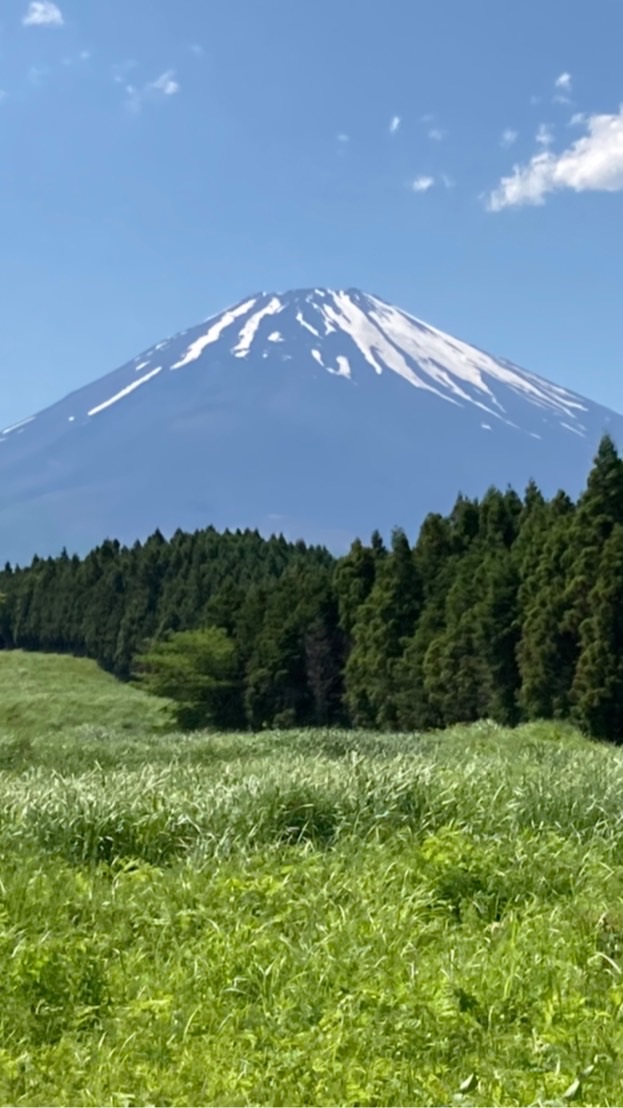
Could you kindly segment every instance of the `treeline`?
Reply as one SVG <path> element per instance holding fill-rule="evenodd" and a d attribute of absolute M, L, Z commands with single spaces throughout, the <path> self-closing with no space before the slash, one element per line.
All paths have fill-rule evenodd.
<path fill-rule="evenodd" d="M 235 720 L 229 702 L 226 722 L 239 727 L 338 725 L 388 729 L 429 729 L 486 717 L 511 725 L 530 719 L 573 719 L 594 737 L 623 742 L 623 463 L 610 437 L 602 439 L 586 488 L 576 504 L 562 492 L 547 501 L 532 482 L 523 495 L 491 488 L 480 501 L 459 496 L 449 516 L 428 515 L 413 547 L 402 530 L 395 530 L 389 549 L 376 533 L 368 545 L 356 540 L 347 556 L 335 560 L 326 550 L 276 538 L 263 540 L 257 532 L 175 534 L 168 542 L 159 533 L 129 549 L 109 540 L 86 557 L 35 558 L 30 567 L 0 573 L 0 644 L 5 648 L 66 652 L 89 656 L 124 680 L 131 677 L 138 654 L 169 633 L 213 626 L 222 630 L 235 658 Z"/>

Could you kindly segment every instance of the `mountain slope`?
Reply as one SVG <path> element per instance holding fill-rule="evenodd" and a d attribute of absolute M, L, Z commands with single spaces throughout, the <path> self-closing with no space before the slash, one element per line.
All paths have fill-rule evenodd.
<path fill-rule="evenodd" d="M 0 433 L 0 559 L 21 560 L 66 548 L 82 552 L 109 535 L 129 543 L 159 527 L 165 532 L 202 527 L 256 527 L 343 548 L 355 534 L 366 537 L 375 526 L 386 532 L 397 523 L 414 532 L 427 510 L 448 511 L 458 491 L 479 496 L 491 484 L 522 489 L 533 476 L 547 494 L 562 486 L 575 495 L 584 481 L 600 436 L 606 431 L 623 441 L 623 417 L 429 326 L 377 298 L 358 291 L 312 290 L 256 295 L 204 323 L 156 345 L 116 371 L 75 392 L 50 408 Z"/>

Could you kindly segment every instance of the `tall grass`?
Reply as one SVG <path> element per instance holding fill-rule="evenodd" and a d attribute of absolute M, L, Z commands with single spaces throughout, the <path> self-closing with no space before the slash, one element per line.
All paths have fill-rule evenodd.
<path fill-rule="evenodd" d="M 82 723 L 77 708 L 65 727 L 23 720 L 17 732 L 0 727 L 0 1102 L 10 1104 L 259 1104 L 440 1105 L 619 1104 L 623 1099 L 623 753 L 588 743 L 564 727 L 538 725 L 508 732 L 487 723 L 428 736 L 309 731 L 257 735 L 163 735 L 153 716 L 141 732 L 136 715 L 146 708 L 113 684 L 96 721 L 85 703 Z"/>

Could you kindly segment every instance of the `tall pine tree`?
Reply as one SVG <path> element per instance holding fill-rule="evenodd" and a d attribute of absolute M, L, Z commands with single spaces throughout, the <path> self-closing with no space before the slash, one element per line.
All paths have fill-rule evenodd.
<path fill-rule="evenodd" d="M 589 615 L 581 625 L 581 651 L 573 685 L 574 718 L 595 738 L 623 742 L 623 525 L 616 524 L 605 544 L 599 565 L 595 583 L 588 598 Z"/>

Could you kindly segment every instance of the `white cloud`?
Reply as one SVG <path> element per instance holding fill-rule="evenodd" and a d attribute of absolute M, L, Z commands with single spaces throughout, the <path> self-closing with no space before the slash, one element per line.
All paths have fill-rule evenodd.
<path fill-rule="evenodd" d="M 553 143 L 554 137 L 550 126 L 544 123 L 541 123 L 535 137 L 537 143 L 544 147 L 548 147 Z"/>
<path fill-rule="evenodd" d="M 542 204 L 549 193 L 569 188 L 577 192 L 590 191 L 623 192 L 623 104 L 618 113 L 590 116 L 585 122 L 587 133 L 558 155 L 548 149 L 535 155 L 526 166 L 515 166 L 512 175 L 502 178 L 497 188 L 489 196 L 487 205 L 490 211 L 496 212 L 508 207 L 530 204 Z"/>
<path fill-rule="evenodd" d="M 401 116 L 395 115 L 391 120 L 389 127 L 390 134 L 395 134 L 399 130 L 401 123 Z"/>
<path fill-rule="evenodd" d="M 32 0 L 22 21 L 24 26 L 62 26 L 64 22 L 62 13 L 59 7 L 50 0 Z"/>
<path fill-rule="evenodd" d="M 500 140 L 500 145 L 504 148 L 510 148 L 517 141 L 518 133 L 515 129 L 507 128 L 502 133 Z"/>
<path fill-rule="evenodd" d="M 554 103 L 567 104 L 571 102 L 570 94 L 572 90 L 572 79 L 571 74 L 563 71 L 555 81 L 554 84 L 557 91 L 553 98 Z"/>
<path fill-rule="evenodd" d="M 340 144 L 345 145 L 350 142 L 350 136 L 343 132 L 337 134 L 337 140 Z"/>
<path fill-rule="evenodd" d="M 205 53 L 204 49 L 202 45 L 198 43 L 192 43 L 189 48 L 194 55 L 198 57 L 202 57 Z"/>
<path fill-rule="evenodd" d="M 167 70 L 153 81 L 139 87 L 129 84 L 125 86 L 128 108 L 137 113 L 141 111 L 144 103 L 149 100 L 153 100 L 162 97 L 169 97 L 176 94 L 180 91 L 180 84 L 175 78 L 175 70 Z M 115 82 L 121 78 L 118 72 L 114 77 Z"/>
<path fill-rule="evenodd" d="M 455 187 L 455 182 L 453 178 L 445 173 L 441 173 L 441 181 L 446 189 L 450 189 Z"/>
<path fill-rule="evenodd" d="M 412 190 L 417 193 L 425 192 L 434 186 L 434 178 L 430 176 L 422 175 L 413 180 L 412 185 Z"/>
<path fill-rule="evenodd" d="M 574 126 L 581 125 L 585 123 L 587 119 L 586 113 L 582 112 L 576 112 L 571 118 L 569 122 L 569 126 Z"/>
<path fill-rule="evenodd" d="M 428 136 L 431 140 L 441 142 L 445 136 L 445 131 L 437 127 L 432 127 L 428 132 Z"/>
<path fill-rule="evenodd" d="M 173 95 L 180 91 L 180 86 L 176 79 L 173 69 L 165 72 L 147 87 L 159 92 L 166 96 Z"/>

